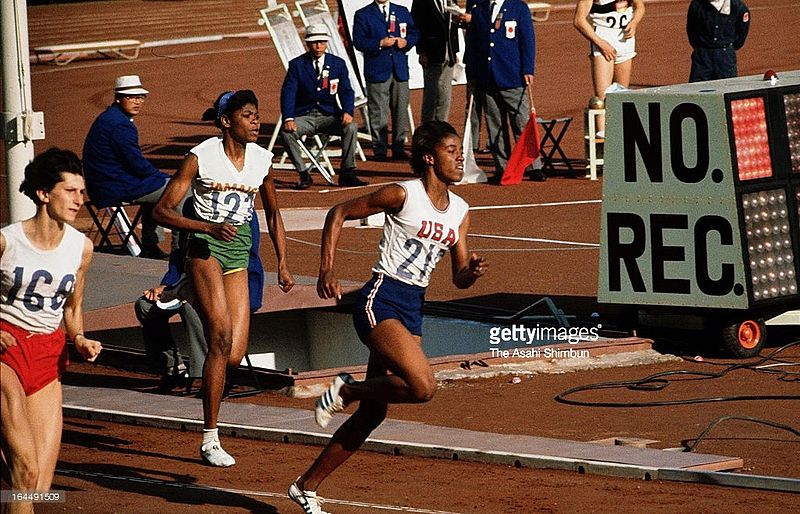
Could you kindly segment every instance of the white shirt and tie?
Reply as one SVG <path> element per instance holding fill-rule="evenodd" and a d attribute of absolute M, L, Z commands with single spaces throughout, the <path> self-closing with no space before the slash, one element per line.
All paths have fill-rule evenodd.
<path fill-rule="evenodd" d="M 501 9 L 504 2 L 504 0 L 495 0 L 491 2 L 491 16 L 490 18 L 492 21 L 496 20 L 498 14 Z"/>
<path fill-rule="evenodd" d="M 323 55 L 316 59 L 314 59 L 314 67 L 316 72 L 316 76 L 317 80 L 319 80 L 321 76 L 321 72 L 324 64 L 324 53 Z"/>

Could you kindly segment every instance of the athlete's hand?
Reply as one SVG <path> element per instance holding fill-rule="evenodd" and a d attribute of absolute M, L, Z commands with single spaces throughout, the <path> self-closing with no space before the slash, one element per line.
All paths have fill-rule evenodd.
<path fill-rule="evenodd" d="M 279 267 L 278 274 L 278 284 L 282 291 L 285 293 L 289 292 L 293 288 L 295 281 L 292 275 L 289 271 L 285 265 Z"/>
<path fill-rule="evenodd" d="M 428 55 L 426 54 L 418 54 L 418 56 L 419 64 L 424 68 L 428 66 Z"/>
<path fill-rule="evenodd" d="M 16 340 L 9 332 L 0 330 L 0 353 L 4 352 L 9 348 L 17 344 Z"/>
<path fill-rule="evenodd" d="M 336 279 L 332 270 L 328 271 L 322 271 L 321 269 L 317 283 L 317 292 L 320 298 L 325 299 L 335 298 L 339 301 L 341 298 L 341 286 L 339 283 L 338 279 Z"/>
<path fill-rule="evenodd" d="M 80 334 L 75 337 L 74 342 L 76 350 L 89 362 L 94 362 L 97 357 L 101 352 L 102 348 L 100 341 L 89 339 Z"/>
<path fill-rule="evenodd" d="M 238 228 L 228 223 L 223 223 L 219 224 L 211 224 L 209 229 L 208 234 L 218 240 L 229 242 L 235 238 Z"/>
<path fill-rule="evenodd" d="M 345 111 L 342 115 L 341 122 L 343 127 L 345 127 L 349 125 L 352 121 L 353 120 L 353 116 L 346 112 Z"/>
<path fill-rule="evenodd" d="M 398 39 L 392 36 L 388 36 L 380 40 L 380 46 L 381 48 L 390 47 L 394 46 L 394 45 L 396 41 Z"/>
<path fill-rule="evenodd" d="M 473 253 L 470 258 L 469 266 L 468 269 L 472 276 L 476 279 L 484 275 L 488 270 L 488 264 L 484 258 L 477 255 L 478 254 Z"/>
<path fill-rule="evenodd" d="M 402 49 L 406 47 L 407 45 L 408 44 L 406 39 L 404 38 L 396 38 L 396 44 L 398 49 Z"/>
<path fill-rule="evenodd" d="M 607 42 L 602 39 L 597 45 L 606 61 L 611 62 L 615 60 L 617 53 L 613 46 Z"/>
<path fill-rule="evenodd" d="M 636 30 L 638 23 L 636 22 L 631 22 L 623 29 L 624 38 L 627 40 L 635 37 L 636 31 Z"/>

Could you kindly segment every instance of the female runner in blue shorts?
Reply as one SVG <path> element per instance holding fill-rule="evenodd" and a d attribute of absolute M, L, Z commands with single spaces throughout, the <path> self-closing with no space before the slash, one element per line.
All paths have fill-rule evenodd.
<path fill-rule="evenodd" d="M 20 190 L 36 204 L 36 213 L 32 218 L 3 227 L 0 233 L 0 377 L 3 472 L 10 481 L 11 490 L 24 493 L 44 492 L 50 489 L 59 452 L 62 429 L 62 391 L 60 377 L 69 362 L 65 336 L 72 340 L 77 351 L 89 361 L 94 361 L 102 349 L 101 342 L 84 337 L 82 305 L 86 274 L 92 258 L 93 245 L 82 233 L 70 226 L 84 202 L 85 185 L 80 161 L 74 152 L 52 148 L 37 156 L 27 167 Z M 8 512 L 33 512 L 33 505 L 25 500 L 8 504 Z"/>
<path fill-rule="evenodd" d="M 379 259 L 373 268 L 373 277 L 364 287 L 354 309 L 354 323 L 359 336 L 370 351 L 365 382 L 356 382 L 348 374 L 340 374 L 316 403 L 316 422 L 324 428 L 334 415 L 356 400 L 360 402 L 357 410 L 335 433 L 328 445 L 308 470 L 289 487 L 289 496 L 309 514 L 323 513 L 316 491 L 321 482 L 356 451 L 385 418 L 389 403 L 422 403 L 431 400 L 436 389 L 436 380 L 421 346 L 422 307 L 431 272 L 440 258 L 449 251 L 451 256 L 453 283 L 459 288 L 468 288 L 487 271 L 487 264 L 482 257 L 468 253 L 466 241 L 469 222 L 467 203 L 449 190 L 449 186 L 460 181 L 464 172 L 461 140 L 451 125 L 441 121 L 431 121 L 421 125 L 413 135 L 411 164 L 417 179 L 386 186 L 371 194 L 337 205 L 328 213 L 322 237 L 321 259 L 317 290 L 321 298 L 341 298 L 341 287 L 334 273 L 335 252 L 344 220 L 363 219 L 380 211 L 386 214 Z"/>
<path fill-rule="evenodd" d="M 238 366 L 247 350 L 250 318 L 247 269 L 249 252 L 252 241 L 248 222 L 254 211 L 255 192 L 260 192 L 269 232 L 278 262 L 278 284 L 285 293 L 294 286 L 294 280 L 287 267 L 284 225 L 277 204 L 273 179 L 269 171 L 273 154 L 256 144 L 260 125 L 257 99 L 251 90 L 224 92 L 203 116 L 203 120 L 213 120 L 222 133 L 222 137 L 212 137 L 191 149 L 154 209 L 154 219 L 166 226 L 190 232 L 187 248 L 186 269 L 194 290 L 194 295 L 207 324 L 209 348 L 203 371 L 204 432 L 200 450 L 201 458 L 209 465 L 223 467 L 234 465 L 236 461 L 220 445 L 217 429 L 218 414 L 224 389 L 226 368 Z M 191 219 L 180 215 L 174 210 L 191 186 L 195 216 Z"/>

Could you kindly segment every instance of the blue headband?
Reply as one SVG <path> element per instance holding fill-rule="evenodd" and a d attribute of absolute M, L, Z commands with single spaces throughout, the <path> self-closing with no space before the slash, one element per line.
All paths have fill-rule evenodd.
<path fill-rule="evenodd" d="M 229 91 L 222 96 L 219 101 L 217 113 L 217 119 L 220 119 L 227 109 L 227 105 L 230 99 L 237 91 Z"/>

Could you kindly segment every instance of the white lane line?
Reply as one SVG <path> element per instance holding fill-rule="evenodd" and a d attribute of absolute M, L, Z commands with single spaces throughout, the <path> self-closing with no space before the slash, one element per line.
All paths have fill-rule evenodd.
<path fill-rule="evenodd" d="M 109 480 L 132 482 L 180 489 L 213 491 L 257 497 L 289 499 L 288 494 L 247 490 L 173 482 L 141 477 L 126 477 L 96 472 L 87 472 L 72 470 L 57 469 L 57 474 L 98 478 Z M 392 511 L 425 514 L 459 514 L 454 512 L 401 506 L 370 503 L 335 499 L 323 498 L 325 503 Z"/>
<path fill-rule="evenodd" d="M 537 242 L 559 244 L 592 247 L 599 247 L 599 243 L 589 243 L 573 241 L 560 240 L 537 238 L 524 237 L 495 235 L 487 234 L 468 234 L 469 237 L 496 239 L 533 242 Z"/>
<path fill-rule="evenodd" d="M 471 211 L 504 209 L 523 208 L 544 207 L 561 206 L 576 205 L 601 203 L 603 201 L 598 199 L 599 200 L 579 200 L 575 201 L 553 202 L 544 203 L 524 204 L 497 205 L 483 206 L 471 206 L 469 210 Z"/>

